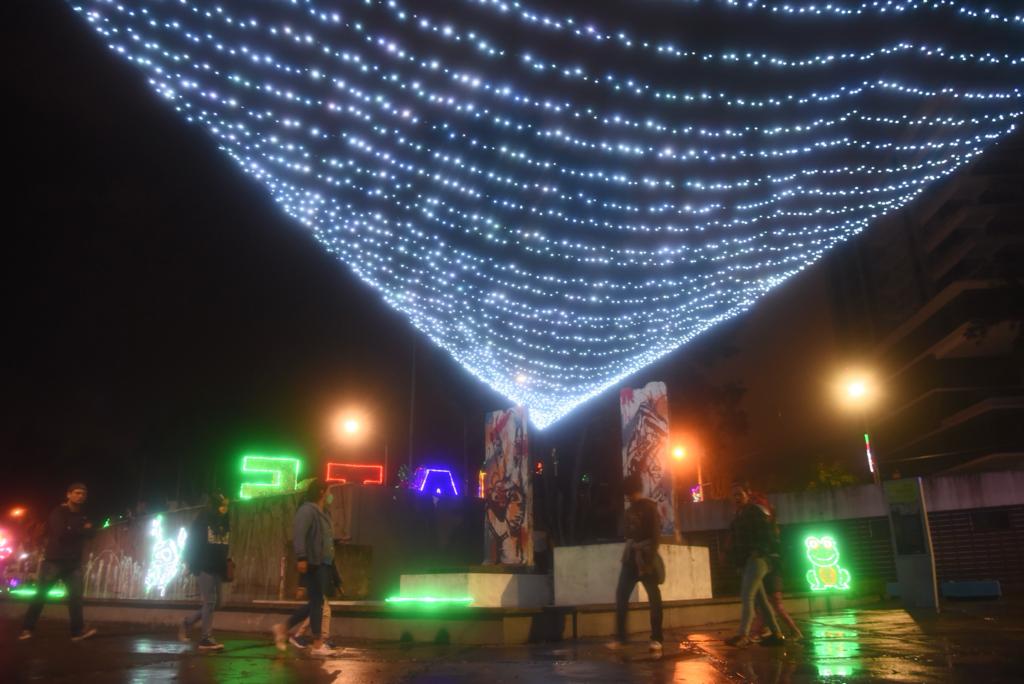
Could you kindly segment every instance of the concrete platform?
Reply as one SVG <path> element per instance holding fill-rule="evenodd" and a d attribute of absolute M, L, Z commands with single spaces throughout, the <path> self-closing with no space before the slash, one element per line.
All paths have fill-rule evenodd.
<path fill-rule="evenodd" d="M 623 543 L 558 547 L 554 549 L 554 606 L 576 606 L 614 603 L 614 596 L 621 564 Z M 661 587 L 663 601 L 678 601 L 711 599 L 712 590 L 709 551 L 706 547 L 666 544 L 659 547 L 659 553 L 666 566 L 666 581 Z M 647 592 L 638 584 L 631 597 L 630 602 L 647 603 Z"/>
<path fill-rule="evenodd" d="M 610 636 L 614 630 L 614 606 L 610 604 L 572 607 L 550 607 L 533 609 L 391 605 L 378 602 L 332 602 L 331 635 L 337 638 L 389 642 L 483 645 L 512 645 Z M 197 608 L 197 603 L 169 601 L 86 601 L 86 621 L 98 623 L 125 623 L 172 627 Z M 273 624 L 283 621 L 301 602 L 294 601 L 267 602 L 223 606 L 215 615 L 215 630 L 269 634 Z M 665 628 L 682 628 L 737 620 L 739 613 L 738 599 L 731 598 L 665 602 L 664 622 Z M 787 610 L 796 615 L 818 614 L 875 601 L 878 597 L 851 599 L 835 596 L 807 595 L 786 598 Z M 627 623 L 629 633 L 643 634 L 649 629 L 649 612 L 645 604 L 630 605 Z M 27 607 L 26 602 L 0 599 L 0 615 L 17 619 Z M 47 604 L 43 617 L 67 621 L 67 611 L 62 603 Z"/>
<path fill-rule="evenodd" d="M 551 605 L 553 595 L 552 580 L 549 575 L 517 573 L 479 572 L 460 572 L 402 575 L 400 579 L 400 592 L 402 597 L 473 597 L 472 606 L 487 608 L 536 608 Z"/>

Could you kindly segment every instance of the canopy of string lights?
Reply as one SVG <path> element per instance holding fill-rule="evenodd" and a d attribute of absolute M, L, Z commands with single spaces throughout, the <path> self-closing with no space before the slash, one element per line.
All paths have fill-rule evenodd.
<path fill-rule="evenodd" d="M 68 0 L 111 49 L 137 66 L 153 89 L 269 192 L 280 208 L 462 366 L 511 400 L 529 407 L 532 420 L 540 428 L 720 322 L 748 309 L 765 293 L 974 159 L 1019 124 L 1022 110 L 1024 16 L 1013 2 L 976 6 L 968 0 L 907 0 L 902 2 L 722 0 L 677 0 L 597 3 L 500 0 L 362 0 Z"/>

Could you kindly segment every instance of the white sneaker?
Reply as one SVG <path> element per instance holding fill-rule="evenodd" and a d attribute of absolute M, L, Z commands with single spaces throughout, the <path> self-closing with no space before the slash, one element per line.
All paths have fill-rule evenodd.
<path fill-rule="evenodd" d="M 624 649 L 624 643 L 618 640 L 614 640 L 606 643 L 605 646 L 606 648 L 612 651 L 618 651 Z"/>
<path fill-rule="evenodd" d="M 649 651 L 653 654 L 661 654 L 663 650 L 663 646 L 661 642 L 652 640 L 649 644 Z"/>
<path fill-rule="evenodd" d="M 71 637 L 71 641 L 76 642 L 85 640 L 90 638 L 96 634 L 97 630 L 94 628 L 86 628 L 81 634 L 77 635 Z"/>
<path fill-rule="evenodd" d="M 19 640 L 27 640 L 33 638 L 33 631 L 25 629 L 21 631 L 18 637 Z"/>
<path fill-rule="evenodd" d="M 335 655 L 336 651 L 325 643 L 318 647 L 312 647 L 307 651 L 310 655 L 318 657 L 331 657 Z"/>

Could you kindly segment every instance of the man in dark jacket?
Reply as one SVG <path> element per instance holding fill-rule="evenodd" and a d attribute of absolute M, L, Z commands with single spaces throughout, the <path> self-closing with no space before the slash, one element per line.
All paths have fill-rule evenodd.
<path fill-rule="evenodd" d="M 756 602 L 765 623 L 772 630 L 772 635 L 761 640 L 762 645 L 781 645 L 785 641 L 765 592 L 763 580 L 770 569 L 770 557 L 776 550 L 776 540 L 768 511 L 751 500 L 749 487 L 744 483 L 733 483 L 732 495 L 738 510 L 730 527 L 729 560 L 742 573 L 741 588 L 741 619 L 738 633 L 725 641 L 731 645 L 743 647 L 751 643 L 750 634 Z"/>
<path fill-rule="evenodd" d="M 287 649 L 287 632 L 308 617 L 313 641 L 309 653 L 318 656 L 331 656 L 334 651 L 324 643 L 322 628 L 323 601 L 333 577 L 334 549 L 334 539 L 331 519 L 324 508 L 332 502 L 325 482 L 313 479 L 306 492 L 305 501 L 296 512 L 293 524 L 293 542 L 298 572 L 306 587 L 308 602 L 293 613 L 285 624 L 276 624 L 273 629 L 275 642 L 280 650 Z"/>
<path fill-rule="evenodd" d="M 658 552 L 661 523 L 656 502 L 642 496 L 643 484 L 640 474 L 634 473 L 624 479 L 624 494 L 631 502 L 625 518 L 626 542 L 621 561 L 621 567 L 616 592 L 616 640 L 608 645 L 614 650 L 620 648 L 626 640 L 626 619 L 629 599 L 638 580 L 648 594 L 651 630 L 650 652 L 660 654 L 662 650 L 662 602 L 659 584 L 664 580 L 664 567 Z"/>
<path fill-rule="evenodd" d="M 87 498 L 87 487 L 81 483 L 74 483 L 67 488 L 67 500 L 51 512 L 47 522 L 47 539 L 44 558 L 39 575 L 36 594 L 25 616 L 23 630 L 18 638 L 24 640 L 32 637 L 34 628 L 43 609 L 46 596 L 55 583 L 62 580 L 66 587 L 72 641 L 86 640 L 97 632 L 94 628 L 85 628 L 83 616 L 83 579 L 81 563 L 84 541 L 93 534 L 93 526 L 83 513 L 82 508 Z"/>
<path fill-rule="evenodd" d="M 196 576 L 202 602 L 200 609 L 183 621 L 179 628 L 179 638 L 183 641 L 189 641 L 189 632 L 194 625 L 201 621 L 202 635 L 197 648 L 202 651 L 219 651 L 225 648 L 211 636 L 214 612 L 219 604 L 221 585 L 228 575 L 229 527 L 229 501 L 221 492 L 210 495 L 208 506 L 201 511 L 191 526 L 186 542 L 184 561 L 187 570 Z"/>

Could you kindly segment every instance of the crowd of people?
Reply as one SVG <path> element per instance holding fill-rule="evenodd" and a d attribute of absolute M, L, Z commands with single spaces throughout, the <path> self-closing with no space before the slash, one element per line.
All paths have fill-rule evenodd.
<path fill-rule="evenodd" d="M 787 638 L 781 625 L 789 629 L 789 639 L 802 639 L 802 634 L 782 603 L 782 572 L 778 524 L 766 498 L 754 494 L 746 483 L 738 482 L 731 489 L 736 511 L 730 530 L 727 559 L 740 576 L 740 619 L 738 632 L 726 640 L 731 646 L 744 647 L 756 642 L 766 646 L 785 644 Z M 273 626 L 274 645 L 283 652 L 290 644 L 318 657 L 332 654 L 336 648 L 329 638 L 331 614 L 328 598 L 339 591 L 342 585 L 334 561 L 334 537 L 331 519 L 326 510 L 331 503 L 331 493 L 323 480 L 312 480 L 305 492 L 305 499 L 295 512 L 292 535 L 300 590 L 306 601 L 284 622 Z M 80 641 L 95 636 L 97 630 L 84 624 L 82 555 L 85 541 L 96 532 L 83 510 L 89 492 L 82 482 L 68 486 L 65 502 L 53 510 L 47 519 L 47 539 L 34 597 L 25 614 L 20 640 L 31 639 L 50 589 L 58 582 L 65 583 L 72 641 Z M 658 551 L 661 526 L 657 504 L 643 495 L 643 483 L 638 473 L 625 477 L 624 493 L 630 504 L 625 515 L 625 542 L 616 590 L 616 639 L 607 645 L 615 651 L 626 643 L 628 602 L 638 582 L 648 595 L 651 632 L 649 650 L 656 655 L 663 651 L 663 610 L 660 586 L 665 580 L 665 565 Z M 221 493 L 213 493 L 190 527 L 183 555 L 185 570 L 196 577 L 201 606 L 179 624 L 179 639 L 190 642 L 193 629 L 200 624 L 199 651 L 218 651 L 224 648 L 213 636 L 214 614 L 220 604 L 222 584 L 233 580 L 234 564 L 229 555 L 230 532 L 229 499 Z"/>

